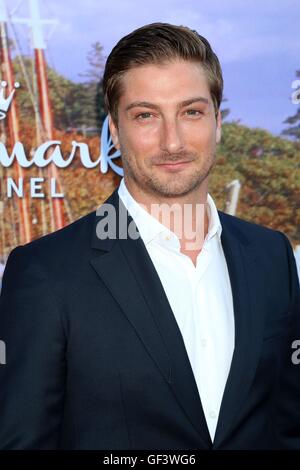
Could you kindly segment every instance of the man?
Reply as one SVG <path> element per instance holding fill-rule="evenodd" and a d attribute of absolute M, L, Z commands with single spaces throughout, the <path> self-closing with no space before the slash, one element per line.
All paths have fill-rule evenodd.
<path fill-rule="evenodd" d="M 300 449 L 300 367 L 291 359 L 295 342 L 300 336 L 299 285 L 291 245 L 284 234 L 218 212 L 208 190 L 208 178 L 215 161 L 216 146 L 221 136 L 220 107 L 223 83 L 219 61 L 206 40 L 189 28 L 157 23 L 142 27 L 120 40 L 107 59 L 103 82 L 111 134 L 115 146 L 121 150 L 125 176 L 120 186 L 99 209 L 61 230 L 15 250 L 10 255 L 4 276 L 0 308 L 0 334 L 7 347 L 7 364 L 0 369 L 0 448 L 8 449 Z"/>

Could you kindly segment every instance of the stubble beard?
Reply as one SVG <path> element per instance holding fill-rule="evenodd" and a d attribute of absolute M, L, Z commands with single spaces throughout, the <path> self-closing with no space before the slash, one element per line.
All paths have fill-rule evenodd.
<path fill-rule="evenodd" d="M 171 198 L 184 196 L 200 188 L 209 175 L 215 164 L 216 160 L 216 156 L 215 152 L 200 156 L 201 165 L 197 166 L 192 163 L 192 168 L 181 171 L 177 173 L 167 173 L 163 176 L 159 176 L 156 171 L 151 170 L 152 164 L 148 166 L 149 170 L 147 173 L 139 171 L 135 163 L 135 157 L 130 156 L 122 147 L 121 150 L 124 173 L 128 178 L 133 180 L 136 186 L 140 188 L 142 192 L 147 192 L 158 198 Z M 180 161 L 182 158 L 178 156 L 167 157 L 167 161 Z"/>

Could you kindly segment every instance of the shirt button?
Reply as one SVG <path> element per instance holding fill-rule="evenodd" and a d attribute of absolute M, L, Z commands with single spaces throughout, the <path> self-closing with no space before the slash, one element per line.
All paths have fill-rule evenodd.
<path fill-rule="evenodd" d="M 202 347 L 206 347 L 207 345 L 207 340 L 205 339 L 201 339 L 201 341 L 200 342 Z"/>
<path fill-rule="evenodd" d="M 170 235 L 166 235 L 165 238 L 165 240 L 170 240 L 171 238 L 171 236 Z"/>
<path fill-rule="evenodd" d="M 215 419 L 217 415 L 216 414 L 212 409 L 209 413 L 210 418 Z"/>

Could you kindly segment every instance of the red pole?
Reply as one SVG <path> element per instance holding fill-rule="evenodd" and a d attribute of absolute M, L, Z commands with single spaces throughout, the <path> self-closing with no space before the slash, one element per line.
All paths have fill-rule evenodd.
<path fill-rule="evenodd" d="M 0 25 L 1 38 L 0 42 L 1 54 L 1 60 L 2 76 L 8 85 L 6 89 L 9 95 L 14 89 L 14 74 L 7 41 L 7 31 L 5 22 L 1 22 Z M 28 243 L 31 239 L 31 234 L 30 211 L 26 194 L 23 198 L 18 198 L 19 211 L 20 217 L 20 240 L 21 244 Z M 19 141 L 19 125 L 17 108 L 15 100 L 13 100 L 8 113 L 8 124 L 11 146 L 13 147 L 16 142 Z M 16 163 L 14 166 L 14 170 L 17 178 L 22 178 L 23 183 L 24 181 L 23 170 L 21 166 Z"/>
<path fill-rule="evenodd" d="M 39 97 L 41 118 L 46 138 L 53 141 L 53 117 L 51 109 L 47 72 L 45 57 L 43 49 L 34 49 L 38 88 L 39 92 Z M 52 200 L 55 226 L 57 230 L 65 225 L 63 205 L 63 200 L 60 198 L 53 198 Z M 50 178 L 55 178 L 58 182 L 59 178 L 56 166 L 50 163 L 49 170 Z"/>

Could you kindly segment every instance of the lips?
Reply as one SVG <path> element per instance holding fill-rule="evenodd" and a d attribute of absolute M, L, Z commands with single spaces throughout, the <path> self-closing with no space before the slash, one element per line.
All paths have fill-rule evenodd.
<path fill-rule="evenodd" d="M 188 161 L 178 161 L 166 162 L 158 164 L 157 166 L 164 167 L 162 168 L 174 170 L 183 168 L 188 165 L 191 161 L 190 160 Z"/>
<path fill-rule="evenodd" d="M 164 162 L 159 164 L 160 165 L 174 165 L 184 163 L 189 163 L 189 161 L 172 161 L 168 162 Z"/>

